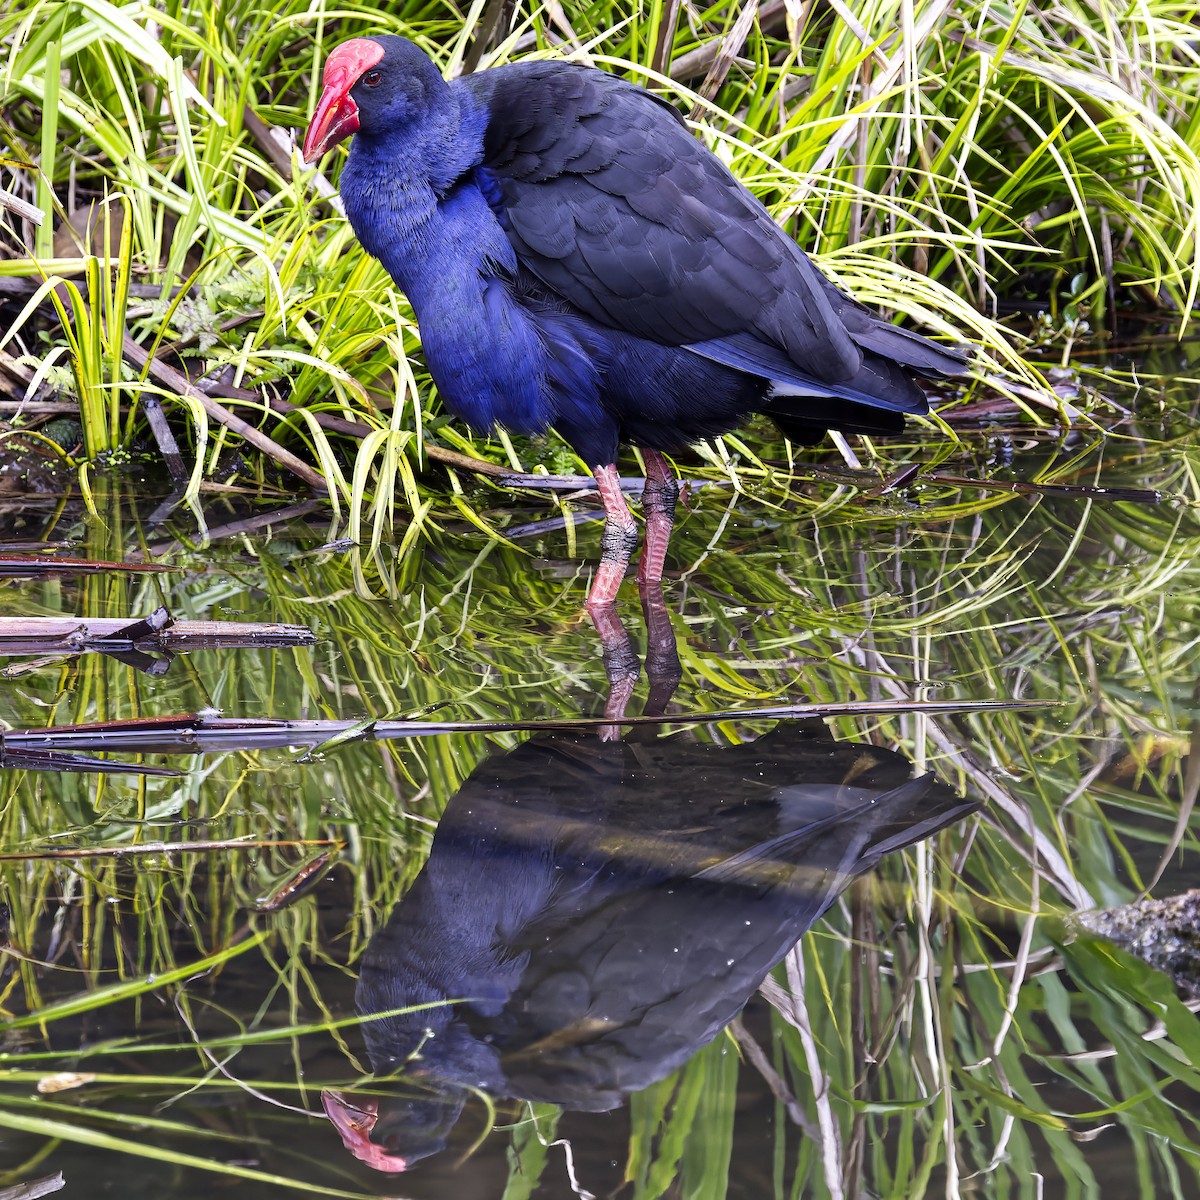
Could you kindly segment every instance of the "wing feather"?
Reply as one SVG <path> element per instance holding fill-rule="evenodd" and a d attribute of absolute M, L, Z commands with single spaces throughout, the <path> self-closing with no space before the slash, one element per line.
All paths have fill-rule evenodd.
<path fill-rule="evenodd" d="M 761 205 L 687 129 L 680 114 L 666 102 L 617 77 L 577 65 L 556 62 L 514 64 L 463 78 L 455 85 L 469 89 L 488 112 L 482 165 L 499 194 L 498 212 L 520 260 L 545 284 L 598 321 L 663 344 L 682 346 L 744 333 L 782 352 L 799 373 L 828 383 L 852 378 L 862 367 L 862 352 L 839 315 L 833 299 L 840 296 Z"/>

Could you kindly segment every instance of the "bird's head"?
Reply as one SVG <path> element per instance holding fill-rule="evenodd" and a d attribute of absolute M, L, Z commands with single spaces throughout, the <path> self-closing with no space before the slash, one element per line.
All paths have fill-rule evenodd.
<path fill-rule="evenodd" d="M 354 39 L 339 44 L 326 59 L 323 72 L 323 89 L 303 143 L 303 159 L 310 164 L 344 139 L 359 131 L 368 136 L 385 134 L 420 120 L 431 111 L 438 97 L 448 87 L 431 59 L 410 40 L 392 34 Z"/>

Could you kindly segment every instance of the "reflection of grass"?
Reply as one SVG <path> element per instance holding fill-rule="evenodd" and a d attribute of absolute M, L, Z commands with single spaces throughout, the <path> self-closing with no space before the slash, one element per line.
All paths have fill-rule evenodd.
<path fill-rule="evenodd" d="M 779 975 L 781 1009 L 766 1056 L 822 1138 L 800 1138 L 783 1117 L 776 1132 L 778 1174 L 826 1195 L 828 1163 L 876 1194 L 907 1196 L 982 1172 L 1016 1196 L 1054 1157 L 1095 1193 L 1088 1136 L 1133 1147 L 1146 1194 L 1187 1194 L 1196 1144 L 1193 1016 L 1144 968 L 1094 943 L 1063 944 L 1058 918 L 1080 903 L 1127 899 L 1177 841 L 1194 856 L 1195 832 L 1175 830 L 1194 695 L 1198 536 L 1189 443 L 1140 461 L 1115 441 L 1041 471 L 1047 481 L 1152 487 L 1184 497 L 1157 507 L 928 488 L 895 500 L 774 474 L 737 498 L 702 490 L 683 517 L 667 593 L 685 670 L 675 709 L 698 715 L 745 702 L 913 697 L 1055 700 L 1047 710 L 948 718 L 910 715 L 839 720 L 838 735 L 894 745 L 989 805 L 984 818 L 885 863 L 876 879 L 856 886 Z M 134 1138 L 146 1097 L 188 1103 L 240 1094 L 193 1049 L 185 1018 L 233 1076 L 311 1109 L 313 1080 L 356 1076 L 357 1034 L 330 1025 L 349 1014 L 348 967 L 420 865 L 437 813 L 487 748 L 485 738 L 456 736 L 385 745 L 344 744 L 301 764 L 282 752 L 213 754 L 179 780 L 8 775 L 1 783 L 0 841 L 6 851 L 200 837 L 341 838 L 348 846 L 329 883 L 280 913 L 249 918 L 246 910 L 298 861 L 297 849 L 139 861 L 0 864 L 18 958 L 2 996 L 11 1014 L 62 1002 L 78 1006 L 67 1023 L 28 1027 L 0 1064 L 14 1085 L 67 1063 L 102 1079 L 57 1099 L 64 1109 L 32 1108 L 10 1088 L 0 1123 L 39 1137 Z M 157 681 L 99 656 L 48 664 L 4 685 L 11 724 L 25 726 L 219 708 L 229 716 L 395 716 L 442 704 L 439 717 L 496 719 L 599 713 L 606 690 L 593 630 L 576 615 L 582 592 L 566 533 L 550 533 L 521 552 L 489 540 L 446 504 L 430 511 L 423 553 L 398 557 L 394 546 L 308 553 L 303 530 L 282 528 L 260 549 L 234 541 L 172 553 L 182 577 L 38 582 L 9 590 L 20 605 L 91 614 L 143 611 L 162 597 L 178 617 L 224 615 L 311 623 L 323 639 L 312 651 L 188 655 Z M 743 1136 L 733 1110 L 740 1068 L 725 1040 L 635 1104 L 629 1169 L 639 1195 L 656 1195 L 678 1173 L 717 1192 L 725 1149 Z M 82 526 L 84 552 L 110 558 L 150 538 L 102 477 L 95 492 L 104 520 Z M 248 1097 L 233 1128 L 269 1143 L 310 1136 L 307 1125 L 272 1125 Z M 135 1011 L 149 1027 L 142 1039 L 74 1054 L 95 1027 L 132 1032 Z M 527 520 L 553 502 L 504 498 L 496 525 Z M 514 1134 L 517 1157 L 534 1171 L 543 1150 L 528 1130 Z M 696 735 L 740 739 L 755 728 L 725 721 Z M 92 1119 L 91 1087 L 102 1087 L 107 1124 Z M 579 527 L 578 556 L 594 550 L 595 528 Z M 622 601 L 636 642 L 642 638 L 632 597 Z M 196 1145 L 172 1134 L 170 1154 L 197 1154 Z M 343 1184 L 310 1168 L 276 1172 Z M 267 940 L 238 942 L 251 923 Z M 561 1170 L 556 1150 L 536 1169 Z"/>

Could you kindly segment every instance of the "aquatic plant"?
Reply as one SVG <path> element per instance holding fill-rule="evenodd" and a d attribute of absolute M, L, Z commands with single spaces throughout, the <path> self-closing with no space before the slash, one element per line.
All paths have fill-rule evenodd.
<path fill-rule="evenodd" d="M 289 138 L 306 124 L 325 52 L 341 38 L 381 28 L 414 35 L 451 73 L 523 55 L 573 54 L 652 85 L 691 112 L 701 133 L 841 283 L 869 302 L 935 333 L 978 341 L 990 376 L 1037 423 L 1069 417 L 994 319 L 998 297 L 1045 310 L 1047 333 L 1065 357 L 1086 326 L 1129 304 L 1190 308 L 1196 288 L 1200 132 L 1193 4 L 1153 2 L 1118 22 L 1104 5 L 875 4 L 859 9 L 718 3 L 700 12 L 669 2 L 456 7 L 433 2 L 382 10 L 318 4 L 114 6 L 103 0 L 20 0 L 0 15 L 0 102 L 9 154 L 0 170 L 0 185 L 44 214 L 40 226 L 16 207 L 0 220 L 0 377 L 10 405 L 44 381 L 78 402 L 79 431 L 39 435 L 37 406 L 25 406 L 16 444 L 50 443 L 79 463 L 156 438 L 193 499 L 204 480 L 275 481 L 277 467 L 328 495 L 352 537 L 378 539 L 405 522 L 420 537 L 432 489 L 423 448 L 429 444 L 516 466 L 535 457 L 503 435 L 488 443 L 445 421 L 421 364 L 411 314 L 377 267 L 358 251 L 322 174 L 301 167 Z M 564 446 L 537 451 L 550 470 L 579 470 Z M 728 445 L 715 451 L 729 471 L 743 461 Z M 186 445 L 175 459 L 169 424 Z"/>

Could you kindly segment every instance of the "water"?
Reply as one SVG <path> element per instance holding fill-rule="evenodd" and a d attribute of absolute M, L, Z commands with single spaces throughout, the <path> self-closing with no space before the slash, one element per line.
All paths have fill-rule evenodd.
<path fill-rule="evenodd" d="M 14 540 L 70 540 L 70 555 L 112 561 L 149 549 L 178 573 L 9 579 L 8 614 L 138 618 L 164 604 L 174 618 L 306 624 L 316 645 L 111 654 L 11 653 L 1 682 L 10 730 L 198 713 L 181 743 L 139 726 L 109 757 L 183 771 L 177 777 L 11 769 L 4 773 L 0 832 L 10 921 L 0 1065 L 1 1187 L 62 1170 L 71 1195 L 281 1195 L 282 1182 L 323 1195 L 450 1196 L 1195 1195 L 1200 1044 L 1187 996 L 1149 966 L 1075 930 L 1073 911 L 1191 887 L 1197 862 L 1187 755 L 1196 717 L 1196 449 L 1190 433 L 1129 425 L 1115 437 L 1019 438 L 1007 478 L 1081 490 L 1015 493 L 961 485 L 996 448 L 983 438 L 932 467 L 926 445 L 918 485 L 875 494 L 797 471 L 698 489 L 683 516 L 662 601 L 627 584 L 616 622 L 595 628 L 579 608 L 599 535 L 581 503 L 470 485 L 461 506 L 441 500 L 403 559 L 393 543 L 349 545 L 326 508 L 267 497 L 205 496 L 206 545 L 186 509 L 163 516 L 150 486 L 117 476 L 95 479 L 99 518 L 87 518 L 77 494 L 4 496 L 4 521 Z M 737 715 L 783 705 L 850 705 L 826 722 Z M 381 722 L 493 722 L 489 730 L 430 733 Z M 307 721 L 289 749 L 249 720 Z M 587 730 L 511 729 L 511 725 L 595 717 Z M 671 717 L 665 725 L 619 727 L 622 711 Z M 36 1083 L 60 1071 L 79 1086 L 39 1095 Z M 508 546 L 479 531 L 473 516 L 517 534 Z M 426 1005 L 364 1026 L 363 1008 L 403 1010 Z M 796 949 L 757 991 L 766 969 L 807 928 Z"/>

